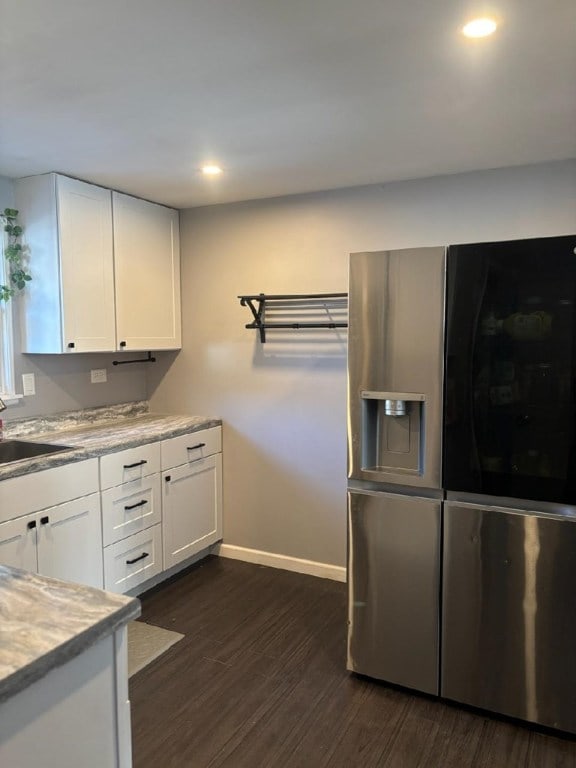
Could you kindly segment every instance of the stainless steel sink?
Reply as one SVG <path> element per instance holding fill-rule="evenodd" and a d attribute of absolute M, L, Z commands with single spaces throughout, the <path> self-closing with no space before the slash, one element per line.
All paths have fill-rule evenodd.
<path fill-rule="evenodd" d="M 13 440 L 0 440 L 0 464 L 8 463 L 21 460 L 50 454 L 67 450 L 69 450 L 69 446 L 64 446 L 33 442 L 29 441 Z"/>

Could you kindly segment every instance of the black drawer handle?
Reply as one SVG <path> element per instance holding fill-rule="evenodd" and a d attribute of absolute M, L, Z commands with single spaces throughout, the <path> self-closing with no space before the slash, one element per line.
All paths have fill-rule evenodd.
<path fill-rule="evenodd" d="M 40 523 L 43 525 L 45 525 L 49 523 L 49 517 L 47 516 L 45 516 L 40 519 Z"/>
<path fill-rule="evenodd" d="M 123 510 L 128 511 L 145 505 L 149 502 L 146 500 L 141 500 L 141 501 L 132 505 L 125 505 Z"/>
<path fill-rule="evenodd" d="M 140 466 L 147 464 L 147 460 L 143 460 L 127 465 L 123 465 L 123 468 L 126 469 L 134 468 Z"/>
<path fill-rule="evenodd" d="M 27 523 L 27 528 L 30 530 L 35 529 L 37 524 L 35 520 L 34 520 Z"/>
<path fill-rule="evenodd" d="M 206 443 L 199 443 L 195 445 L 188 447 L 187 448 L 188 451 L 195 450 L 206 446 Z"/>
<path fill-rule="evenodd" d="M 75 348 L 75 343 L 73 342 L 69 342 L 67 345 L 67 347 L 73 349 L 71 348 Z"/>
<path fill-rule="evenodd" d="M 126 561 L 126 564 L 133 564 L 148 557 L 149 553 L 144 552 L 143 554 L 133 559 L 129 560 Z"/>

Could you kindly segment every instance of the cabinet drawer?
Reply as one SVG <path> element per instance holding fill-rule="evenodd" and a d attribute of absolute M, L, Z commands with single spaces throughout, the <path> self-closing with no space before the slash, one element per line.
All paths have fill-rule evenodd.
<path fill-rule="evenodd" d="M 74 499 L 98 491 L 98 459 L 95 458 L 72 463 L 14 478 L 10 478 L 0 482 L 0 523 L 11 519 Z"/>
<path fill-rule="evenodd" d="M 160 477 L 158 473 L 112 488 L 102 492 L 103 544 L 107 546 L 161 522 Z"/>
<path fill-rule="evenodd" d="M 166 440 L 161 442 L 162 470 L 167 469 L 191 462 L 211 455 L 221 451 L 221 426 L 203 430 Z"/>
<path fill-rule="evenodd" d="M 116 486 L 126 482 L 134 481 L 160 471 L 160 443 L 157 442 L 103 456 L 100 459 L 100 486 L 102 490 Z"/>
<path fill-rule="evenodd" d="M 124 593 L 163 571 L 162 561 L 161 525 L 158 524 L 109 546 L 104 549 L 104 561 L 105 589 L 116 592 Z"/>

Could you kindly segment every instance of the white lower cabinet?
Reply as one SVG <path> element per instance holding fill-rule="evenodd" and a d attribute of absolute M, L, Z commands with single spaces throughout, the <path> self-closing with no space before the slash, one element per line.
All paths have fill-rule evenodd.
<path fill-rule="evenodd" d="M 157 524 L 149 528 L 108 546 L 104 550 L 105 589 L 123 593 L 135 587 L 162 572 L 163 568 L 162 561 L 161 525 Z"/>
<path fill-rule="evenodd" d="M 126 627 L 122 627 L 112 635 L 105 637 L 79 655 L 52 669 L 44 676 L 0 704 L 0 765 L 4 768 L 132 768 L 130 717 L 128 691 Z"/>
<path fill-rule="evenodd" d="M 100 501 L 98 492 L 87 496 L 0 524 L 0 563 L 36 572 L 46 576 L 102 588 L 103 582 L 102 539 L 100 517 Z"/>
<path fill-rule="evenodd" d="M 123 593 L 136 587 L 189 559 L 222 538 L 222 478 L 221 427 L 213 427 L 166 440 L 29 475 L 3 481 L 0 485 L 0 563 L 40 573 L 47 576 Z"/>
<path fill-rule="evenodd" d="M 48 576 L 96 587 L 103 588 L 102 532 L 101 528 L 100 497 L 98 490 L 98 459 L 85 461 L 3 481 L 0 485 L 0 564 L 21 568 Z"/>
<path fill-rule="evenodd" d="M 163 473 L 162 492 L 164 563 L 166 569 L 194 555 L 222 538 L 222 460 L 221 453 L 170 469 Z"/>

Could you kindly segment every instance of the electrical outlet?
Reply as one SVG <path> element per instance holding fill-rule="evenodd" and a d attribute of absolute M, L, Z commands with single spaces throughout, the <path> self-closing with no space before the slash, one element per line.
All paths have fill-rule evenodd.
<path fill-rule="evenodd" d="M 35 385 L 35 376 L 32 372 L 27 374 L 23 374 L 22 376 L 23 396 L 32 396 L 36 394 Z"/>
<path fill-rule="evenodd" d="M 91 383 L 103 383 L 107 381 L 107 369 L 91 369 Z"/>

